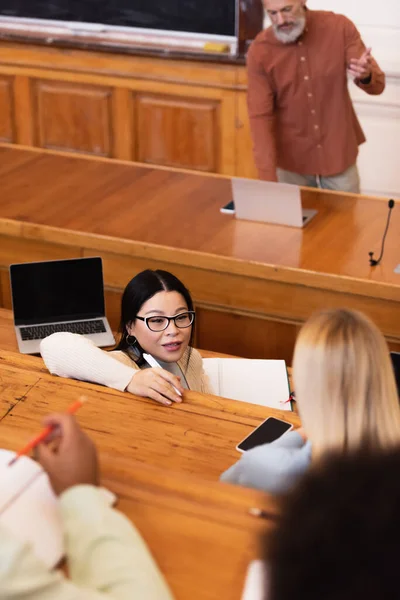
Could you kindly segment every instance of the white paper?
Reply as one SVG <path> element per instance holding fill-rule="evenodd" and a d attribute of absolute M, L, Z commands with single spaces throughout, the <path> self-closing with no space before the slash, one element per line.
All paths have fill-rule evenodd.
<path fill-rule="evenodd" d="M 242 359 L 216 358 L 203 359 L 204 369 L 209 378 L 213 390 L 215 394 L 223 397 L 238 400 L 282 410 L 291 410 L 290 402 L 287 402 L 290 393 L 286 365 L 284 360 Z"/>
<path fill-rule="evenodd" d="M 0 449 L 0 524 L 23 542 L 30 544 L 35 554 L 50 569 L 56 566 L 64 556 L 63 526 L 58 499 L 52 489 L 47 475 L 39 464 L 25 456 L 20 457 L 16 463 L 10 467 L 8 465 L 16 453 Z M 115 505 L 117 499 L 114 493 L 104 488 L 100 489 L 109 506 Z"/>
<path fill-rule="evenodd" d="M 7 465 L 16 453 L 5 450 L 0 450 L 0 524 L 24 542 L 29 543 L 38 557 L 50 568 L 54 567 L 62 558 L 64 554 L 62 521 L 58 501 L 50 485 L 48 476 L 36 462 L 25 456 L 20 457 L 16 463 L 11 467 Z"/>
<path fill-rule="evenodd" d="M 248 568 L 245 583 L 241 600 L 264 600 L 269 597 L 266 589 L 267 575 L 266 565 L 264 561 L 260 560 L 253 560 L 250 564 Z"/>

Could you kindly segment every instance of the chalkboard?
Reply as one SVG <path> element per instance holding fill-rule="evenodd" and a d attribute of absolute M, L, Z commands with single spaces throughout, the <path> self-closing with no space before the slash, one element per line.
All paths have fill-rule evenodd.
<path fill-rule="evenodd" d="M 0 15 L 5 16 L 93 23 L 115 26 L 135 27 L 230 36 L 235 36 L 236 6 L 236 0 L 0 0 Z"/>

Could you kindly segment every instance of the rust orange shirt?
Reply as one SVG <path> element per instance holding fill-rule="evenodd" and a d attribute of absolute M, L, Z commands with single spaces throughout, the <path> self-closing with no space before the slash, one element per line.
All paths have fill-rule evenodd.
<path fill-rule="evenodd" d="M 295 43 L 285 44 L 276 39 L 272 26 L 261 32 L 251 44 L 247 58 L 248 82 L 248 105 L 255 160 L 261 179 L 276 181 L 276 167 L 302 174 L 328 176 L 341 173 L 356 162 L 359 145 L 366 140 L 355 113 L 348 90 L 347 69 L 351 58 L 360 58 L 365 50 L 365 46 L 355 25 L 346 17 L 332 12 L 306 10 L 306 30 Z M 355 80 L 356 85 L 370 94 L 381 94 L 385 86 L 385 75 L 372 59 L 372 79 L 367 85 Z"/>

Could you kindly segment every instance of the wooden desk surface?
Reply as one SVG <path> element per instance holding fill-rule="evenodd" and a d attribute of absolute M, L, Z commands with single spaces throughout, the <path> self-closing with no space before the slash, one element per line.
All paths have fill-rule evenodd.
<path fill-rule="evenodd" d="M 106 289 L 120 292 L 135 273 L 144 268 L 163 268 L 173 271 L 190 288 L 198 309 L 198 346 L 251 357 L 283 356 L 289 361 L 297 327 L 316 309 L 343 306 L 365 311 L 379 326 L 390 342 L 400 346 L 400 275 L 393 271 L 400 261 L 400 204 L 397 200 L 386 242 L 384 261 L 377 267 L 371 269 L 368 259 L 369 250 L 379 251 L 387 214 L 387 203 L 380 199 L 307 189 L 302 190 L 304 208 L 317 208 L 318 215 L 303 229 L 243 221 L 221 214 L 219 209 L 231 199 L 230 178 L 196 174 L 163 168 L 153 168 L 112 160 L 57 154 L 39 149 L 0 146 L 0 173 L 2 188 L 0 208 L 0 265 L 5 289 L 5 269 L 11 262 L 102 255 Z M 226 329 L 223 337 L 217 330 L 218 326 Z M 240 338 L 241 350 L 236 350 Z"/>
<path fill-rule="evenodd" d="M 192 477 L 175 475 L 158 469 L 141 468 L 129 466 L 125 469 L 117 460 L 112 469 L 119 468 L 118 484 L 115 479 L 105 483 L 118 494 L 120 500 L 119 507 L 138 527 L 170 584 L 177 599 L 239 600 L 243 586 L 246 570 L 250 561 L 261 556 L 260 551 L 261 536 L 274 525 L 277 507 L 272 498 L 254 490 L 240 489 L 230 485 L 197 481 Z M 262 519 L 251 517 L 248 509 L 255 506 L 264 509 L 270 518 Z M 103 464 L 107 465 L 107 456 Z"/>
<path fill-rule="evenodd" d="M 144 400 L 89 384 L 53 377 L 45 372 L 41 359 L 0 350 L 0 434 L 2 447 L 16 450 L 39 430 L 42 417 L 52 411 L 62 411 L 82 392 L 90 399 L 79 412 L 78 420 L 95 441 L 99 451 L 102 470 L 102 483 L 117 494 L 119 501 L 118 508 L 136 524 L 150 548 L 178 600 L 218 600 L 222 598 L 239 600 L 248 562 L 260 555 L 259 543 L 261 535 L 274 524 L 277 507 L 273 499 L 257 491 L 219 483 L 217 479 L 220 472 L 238 458 L 233 445 L 270 412 L 277 413 L 259 407 L 190 392 L 182 405 L 169 409 Z M 258 519 L 248 514 L 251 507 L 262 508 L 269 519 Z M 298 423 L 297 416 L 284 414 L 294 422 Z"/>
<path fill-rule="evenodd" d="M 79 411 L 78 420 L 103 451 L 113 455 L 127 458 L 173 471 L 191 473 L 208 480 L 217 480 L 220 474 L 238 459 L 239 455 L 235 449 L 237 443 L 268 416 L 275 416 L 299 425 L 299 418 L 294 413 L 281 411 L 194 392 L 184 392 L 184 403 L 166 407 L 149 400 L 95 385 L 56 377 L 43 372 L 43 366 L 33 358 L 0 350 L 0 409 L 3 417 L 1 433 L 3 447 L 15 449 L 36 433 L 44 416 L 51 412 L 62 412 L 82 393 L 90 398 Z"/>
<path fill-rule="evenodd" d="M 230 178 L 201 175 L 163 168 L 150 168 L 122 162 L 54 154 L 37 149 L 22 149 L 0 145 L 0 174 L 2 186 L 1 218 L 137 242 L 230 259 L 273 265 L 283 270 L 300 269 L 310 278 L 325 275 L 348 277 L 372 287 L 378 283 L 394 287 L 397 300 L 400 296 L 400 277 L 392 272 L 399 261 L 400 210 L 393 211 L 391 228 L 386 241 L 385 260 L 379 269 L 370 269 L 367 253 L 372 249 L 378 250 L 377 244 L 381 239 L 387 215 L 386 203 L 376 198 L 304 189 L 302 193 L 304 208 L 318 208 L 318 214 L 304 230 L 287 227 L 242 221 L 220 213 L 218 209 L 231 199 Z M 156 227 L 155 223 L 162 223 L 164 227 Z"/>

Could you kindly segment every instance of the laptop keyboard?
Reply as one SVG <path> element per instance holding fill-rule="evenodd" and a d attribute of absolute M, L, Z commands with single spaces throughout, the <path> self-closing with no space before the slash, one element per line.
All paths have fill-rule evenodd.
<path fill-rule="evenodd" d="M 106 329 L 102 320 L 93 320 L 45 325 L 26 327 L 20 327 L 20 332 L 22 341 L 42 339 L 56 332 L 68 332 L 80 334 L 93 334 L 106 332 Z"/>

